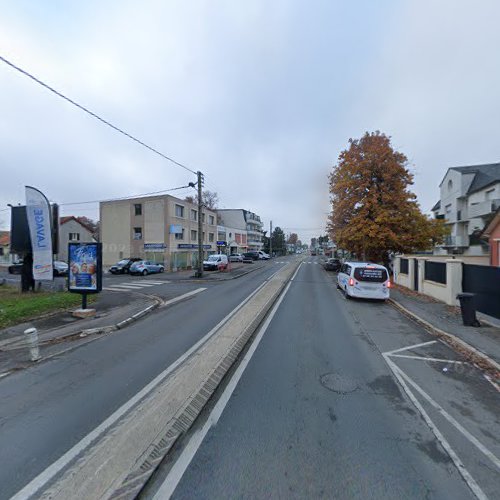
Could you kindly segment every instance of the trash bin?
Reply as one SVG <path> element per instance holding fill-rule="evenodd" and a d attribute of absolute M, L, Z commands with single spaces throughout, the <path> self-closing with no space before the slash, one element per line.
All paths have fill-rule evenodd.
<path fill-rule="evenodd" d="M 461 313 L 464 326 L 472 326 L 476 327 L 481 326 L 479 322 L 476 317 L 476 312 L 474 300 L 475 294 L 471 293 L 464 292 L 457 295 L 457 299 L 460 301 Z"/>

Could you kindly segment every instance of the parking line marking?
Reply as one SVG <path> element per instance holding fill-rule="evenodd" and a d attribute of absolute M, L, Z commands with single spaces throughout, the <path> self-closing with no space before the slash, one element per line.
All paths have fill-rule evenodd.
<path fill-rule="evenodd" d="M 453 461 L 459 472 L 475 495 L 480 500 L 488 500 L 486 496 L 462 462 L 451 446 L 429 416 L 421 404 L 414 395 L 409 388 L 401 374 L 404 373 L 399 368 L 389 357 L 385 352 L 382 355 L 396 378 L 414 405 L 418 410 L 440 443 Z"/>
<path fill-rule="evenodd" d="M 491 460 L 496 467 L 500 470 L 500 460 L 457 421 L 416 383 L 402 370 L 396 365 L 395 366 L 405 380 L 425 399 L 451 424 L 465 437 L 485 455 Z"/>
<path fill-rule="evenodd" d="M 437 342 L 436 340 L 432 340 L 434 341 L 430 341 L 417 344 L 405 347 L 391 351 L 388 351 L 382 354 L 387 355 L 392 355 L 396 353 L 404 351 L 413 349 L 414 348 L 421 347 L 429 345 L 431 345 Z"/>
<path fill-rule="evenodd" d="M 409 359 L 413 359 L 425 361 L 443 362 L 446 363 L 463 364 L 467 364 L 467 362 L 452 360 L 436 358 L 428 357 L 423 357 L 407 355 L 399 354 L 389 354 L 390 357 L 393 357 Z"/>

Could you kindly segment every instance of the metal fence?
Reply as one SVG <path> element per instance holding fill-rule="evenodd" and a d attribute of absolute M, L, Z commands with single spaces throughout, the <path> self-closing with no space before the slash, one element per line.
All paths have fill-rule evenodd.
<path fill-rule="evenodd" d="M 446 276 L 446 263 L 427 261 L 425 263 L 425 272 L 424 279 L 446 285 L 447 281 Z"/>
<path fill-rule="evenodd" d="M 409 273 L 409 266 L 408 259 L 405 258 L 401 258 L 400 261 L 400 273 L 408 275 Z"/>
<path fill-rule="evenodd" d="M 500 267 L 486 266 L 467 264 L 463 264 L 463 274 L 462 287 L 464 292 L 470 292 L 475 294 L 475 303 L 477 310 L 483 313 L 494 317 L 500 319 Z"/>

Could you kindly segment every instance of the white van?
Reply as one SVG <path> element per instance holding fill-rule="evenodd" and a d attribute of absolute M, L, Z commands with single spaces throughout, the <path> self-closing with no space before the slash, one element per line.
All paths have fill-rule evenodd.
<path fill-rule="evenodd" d="M 227 255 L 221 254 L 211 254 L 207 260 L 203 261 L 203 270 L 213 270 L 226 269 L 228 265 L 228 259 Z"/>
<path fill-rule="evenodd" d="M 376 264 L 361 262 L 345 262 L 341 267 L 338 273 L 337 282 L 337 287 L 345 292 L 346 298 L 356 297 L 361 298 L 388 300 L 390 293 L 391 284 L 387 269 L 383 266 Z"/>

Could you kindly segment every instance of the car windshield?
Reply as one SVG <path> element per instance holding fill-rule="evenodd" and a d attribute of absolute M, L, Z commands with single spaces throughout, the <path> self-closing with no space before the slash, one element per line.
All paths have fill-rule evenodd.
<path fill-rule="evenodd" d="M 217 255 L 211 255 L 210 257 L 209 255 L 208 261 L 217 261 L 219 260 L 219 256 Z"/>
<path fill-rule="evenodd" d="M 121 265 L 121 266 L 125 265 L 130 261 L 127 259 L 125 259 L 120 261 L 115 265 Z"/>

